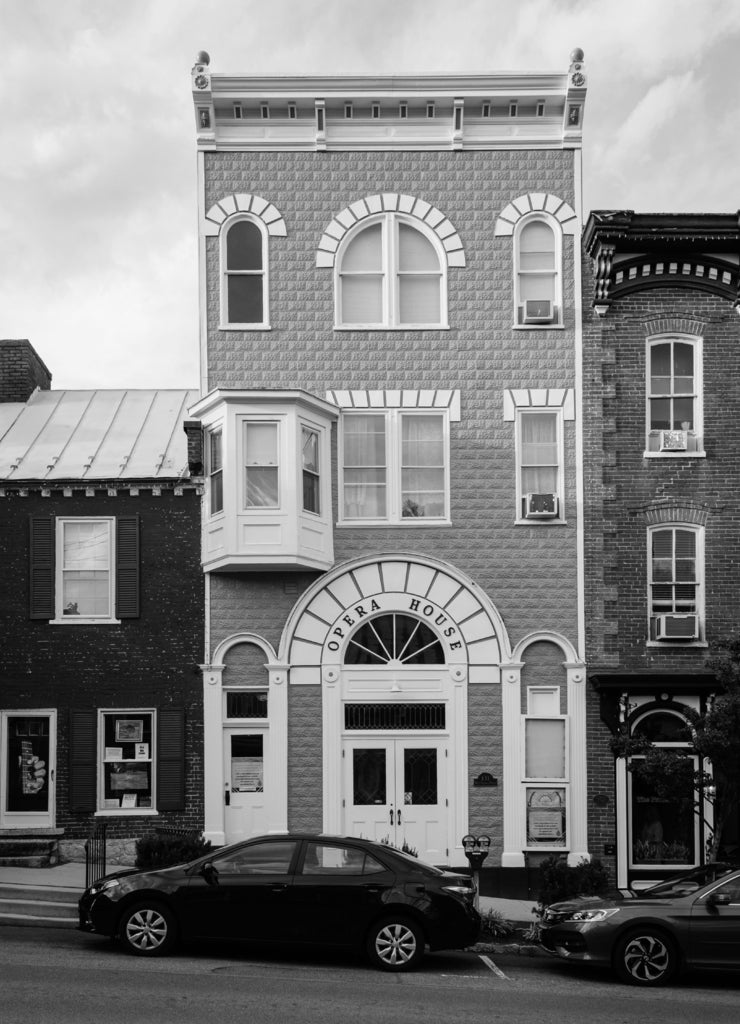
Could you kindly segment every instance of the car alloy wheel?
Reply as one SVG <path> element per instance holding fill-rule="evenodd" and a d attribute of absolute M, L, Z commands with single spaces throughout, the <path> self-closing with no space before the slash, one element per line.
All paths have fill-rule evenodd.
<path fill-rule="evenodd" d="M 643 929 L 630 933 L 620 941 L 615 954 L 615 968 L 622 979 L 632 984 L 645 986 L 666 984 L 674 974 L 677 966 L 677 957 L 673 945 L 668 937 L 650 929 Z"/>
<path fill-rule="evenodd" d="M 388 971 L 401 971 L 411 969 L 421 961 L 424 953 L 424 939 L 420 928 L 413 922 L 404 918 L 391 917 L 379 922 L 371 929 L 367 943 L 367 951 L 374 965 Z"/>
<path fill-rule="evenodd" d="M 173 945 L 175 934 L 175 925 L 171 912 L 162 906 L 152 903 L 142 903 L 127 909 L 120 922 L 120 936 L 127 950 L 135 955 L 146 956 L 164 955 Z"/>

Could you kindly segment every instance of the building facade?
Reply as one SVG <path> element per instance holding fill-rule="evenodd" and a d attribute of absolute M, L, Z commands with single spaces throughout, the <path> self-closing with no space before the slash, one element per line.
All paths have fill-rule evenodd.
<path fill-rule="evenodd" d="M 199 559 L 200 482 L 189 478 L 185 414 L 197 391 L 52 391 L 51 375 L 28 341 L 0 341 L 0 547 L 4 569 L 0 590 L 0 630 L 4 642 L 0 675 L 0 855 L 15 860 L 42 853 L 53 858 L 84 859 L 84 841 L 97 823 L 106 822 L 110 854 L 131 860 L 135 839 L 161 825 L 201 828 L 203 812 L 201 664 L 203 645 L 203 582 Z"/>
<path fill-rule="evenodd" d="M 740 225 L 738 215 L 638 214 L 625 210 L 592 212 L 585 229 L 584 398 L 587 636 L 589 672 L 589 847 L 613 865 L 619 885 L 637 887 L 705 860 L 713 826 L 710 794 L 699 793 L 695 808 L 692 778 L 677 781 L 672 792 L 659 792 L 631 773 L 629 759 L 612 746 L 616 736 L 645 737 L 653 746 L 682 751 L 699 771 L 698 759 L 686 737 L 687 709 L 702 713 L 719 687 L 706 663 L 721 643 L 737 636 L 737 597 L 740 532 L 736 513 L 740 351 L 739 291 Z M 724 829 L 721 855 L 738 858 L 738 816 Z"/>
<path fill-rule="evenodd" d="M 203 430 L 206 481 L 201 555 L 207 581 L 207 620 L 203 691 L 206 836 L 218 844 L 263 831 L 302 828 L 363 835 L 414 849 L 434 863 L 464 865 L 463 836 L 484 835 L 492 840 L 487 868 L 517 870 L 555 851 L 577 861 L 587 852 L 586 711 L 582 581 L 579 374 L 581 334 L 581 139 L 586 82 L 580 50 L 565 73 L 446 77 L 259 78 L 214 73 L 204 53 L 191 71 L 197 136 L 202 396 L 189 412 Z"/>

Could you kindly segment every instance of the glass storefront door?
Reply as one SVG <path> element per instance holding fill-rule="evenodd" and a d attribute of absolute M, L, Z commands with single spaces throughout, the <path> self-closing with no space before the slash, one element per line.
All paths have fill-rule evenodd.
<path fill-rule="evenodd" d="M 22 712 L 2 712 L 2 745 L 0 827 L 22 829 L 52 827 L 54 823 L 54 784 L 56 717 L 54 712 Z"/>

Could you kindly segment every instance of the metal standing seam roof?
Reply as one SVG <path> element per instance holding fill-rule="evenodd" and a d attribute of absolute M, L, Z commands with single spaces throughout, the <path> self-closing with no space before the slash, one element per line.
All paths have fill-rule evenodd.
<path fill-rule="evenodd" d="M 37 481 L 180 479 L 188 476 L 187 440 L 183 427 L 189 406 L 198 401 L 198 390 L 153 390 L 36 391 L 26 403 L 0 406 L 0 482 Z"/>

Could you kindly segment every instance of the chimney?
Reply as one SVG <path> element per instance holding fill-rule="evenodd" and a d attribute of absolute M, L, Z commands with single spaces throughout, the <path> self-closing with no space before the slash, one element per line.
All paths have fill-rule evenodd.
<path fill-rule="evenodd" d="M 49 390 L 51 386 L 51 374 L 28 340 L 0 339 L 0 403 L 26 403 L 37 387 L 43 390 Z"/>

